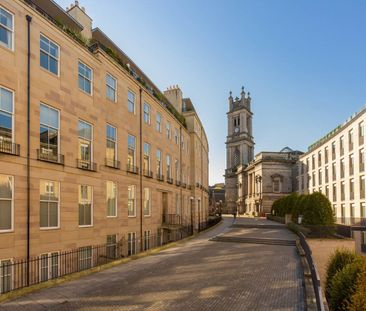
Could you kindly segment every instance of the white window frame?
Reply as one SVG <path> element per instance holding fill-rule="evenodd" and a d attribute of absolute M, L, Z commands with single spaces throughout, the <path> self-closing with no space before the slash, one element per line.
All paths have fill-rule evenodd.
<path fill-rule="evenodd" d="M 115 145 L 114 151 L 115 153 L 115 158 L 114 160 L 118 161 L 118 138 L 117 127 L 114 126 L 109 123 L 107 123 L 106 126 L 106 142 L 110 141 L 114 143 Z M 116 134 L 115 140 L 113 140 L 107 136 L 107 130 L 108 126 L 114 129 Z"/>
<path fill-rule="evenodd" d="M 1 88 L 12 93 L 12 109 L 13 111 L 11 113 L 5 110 L 0 110 L 0 111 L 4 111 L 6 113 L 10 114 L 12 119 L 12 143 L 16 142 L 15 141 L 15 112 L 14 114 L 15 108 L 15 91 L 4 86 L 0 84 L 0 90 Z"/>
<path fill-rule="evenodd" d="M 5 259 L 0 259 L 0 294 L 9 292 L 13 289 L 14 283 L 13 285 L 14 279 L 13 280 L 14 273 L 13 258 L 3 258 Z M 4 261 L 10 261 L 10 266 L 11 264 L 10 270 L 11 268 L 10 281 L 10 288 L 8 291 L 4 292 L 2 292 L 3 282 L 3 277 L 2 273 L 3 269 L 2 270 L 2 265 Z"/>
<path fill-rule="evenodd" d="M 167 139 L 171 140 L 171 123 L 168 121 L 166 121 L 166 135 Z"/>
<path fill-rule="evenodd" d="M 129 215 L 128 204 L 127 206 L 128 217 L 132 218 L 136 217 L 136 186 L 134 185 L 129 185 L 128 188 L 128 198 L 127 196 L 128 202 L 126 203 L 128 203 L 130 202 L 128 201 L 133 199 L 133 214 Z M 130 186 L 133 191 L 133 198 L 131 198 L 130 197 Z"/>
<path fill-rule="evenodd" d="M 143 211 L 144 217 L 150 217 L 151 215 L 151 189 L 147 187 L 144 187 L 143 194 L 144 198 L 143 199 Z M 148 192 L 148 214 L 145 214 L 145 209 L 146 211 L 145 207 L 146 201 L 146 191 L 145 193 L 146 189 Z"/>
<path fill-rule="evenodd" d="M 127 255 L 130 256 L 137 254 L 137 243 L 136 232 L 128 232 L 127 236 L 128 236 L 127 240 L 128 246 L 128 251 L 131 253 Z M 131 242 L 129 238 L 129 237 L 131 236 L 132 237 Z M 131 248 L 131 252 L 130 252 L 130 248 Z M 132 251 L 133 248 L 133 253 Z"/>
<path fill-rule="evenodd" d="M 93 267 L 94 266 L 93 261 L 93 247 L 89 245 L 90 246 L 86 246 L 80 247 L 78 249 L 78 270 L 81 271 L 87 270 Z M 90 259 L 90 267 L 87 267 L 83 269 L 80 268 L 80 264 L 81 260 L 85 261 L 88 260 Z M 86 250 L 89 249 L 91 250 L 90 255 L 90 257 L 89 257 L 87 257 L 81 259 L 81 257 L 80 255 L 82 251 Z"/>
<path fill-rule="evenodd" d="M 89 225 L 80 225 L 80 219 L 78 219 L 78 227 L 80 228 L 84 228 L 93 227 L 93 214 L 94 210 L 93 205 L 94 191 L 94 187 L 90 185 L 84 184 L 79 184 L 78 187 L 79 194 L 81 190 L 81 186 L 84 186 L 91 187 L 91 203 L 90 201 L 91 209 L 91 213 L 90 211 L 91 217 L 91 224 Z M 78 209 L 79 209 L 79 205 L 80 203 L 78 200 Z M 78 218 L 79 216 L 79 210 L 78 211 Z"/>
<path fill-rule="evenodd" d="M 136 102 L 136 95 L 134 91 L 133 93 L 133 91 L 129 89 L 127 95 L 127 105 L 128 103 L 127 108 L 128 112 L 134 114 L 136 113 L 136 105 L 135 100 Z M 131 99 L 129 97 L 130 92 L 133 96 L 133 102 L 129 100 Z M 130 102 L 133 106 L 133 111 L 130 110 Z"/>
<path fill-rule="evenodd" d="M 147 164 L 146 173 L 150 173 L 148 172 L 151 171 L 151 145 L 149 143 L 145 142 L 144 141 L 143 152 L 143 167 L 145 163 L 145 155 L 147 158 Z M 145 153 L 145 147 L 147 147 L 147 149 L 148 153 Z M 145 170 L 145 167 L 142 168 Z"/>
<path fill-rule="evenodd" d="M 118 215 L 117 209 L 118 207 L 118 202 L 117 204 L 118 196 L 118 192 L 117 183 L 113 181 L 107 180 L 106 183 L 106 193 L 107 211 L 107 218 L 116 218 Z M 108 212 L 108 196 L 107 198 L 108 190 L 108 185 L 109 183 L 114 185 L 115 189 L 115 214 L 113 215 L 109 215 Z"/>
<path fill-rule="evenodd" d="M 94 133 L 94 128 L 93 124 L 90 123 L 82 119 L 78 119 L 78 157 L 79 155 L 81 143 L 80 139 L 81 140 L 89 141 L 90 143 L 90 163 L 94 162 L 93 161 L 93 147 Z M 79 122 L 81 122 L 91 126 L 91 139 L 86 138 L 79 136 Z M 81 157 L 81 153 L 80 156 L 80 160 L 82 160 Z M 84 159 L 83 161 L 85 161 Z"/>
<path fill-rule="evenodd" d="M 106 75 L 106 98 L 111 101 L 115 103 L 117 102 L 117 96 L 118 82 L 116 78 L 111 74 L 107 72 Z M 112 99 L 109 97 L 108 96 L 108 92 L 107 94 L 108 87 L 114 91 L 114 99 Z M 108 76 L 113 80 L 115 81 L 115 88 L 112 86 L 108 84 L 107 79 Z"/>
<path fill-rule="evenodd" d="M 144 123 L 150 125 L 151 123 L 151 106 L 147 103 L 145 102 L 143 106 L 143 117 Z M 148 110 L 146 111 L 145 112 L 145 107 Z M 146 119 L 147 117 L 147 121 Z"/>
<path fill-rule="evenodd" d="M 44 253 L 40 254 L 39 259 L 39 275 L 42 282 L 44 282 L 48 280 L 58 278 L 60 275 L 60 252 L 58 251 L 51 251 L 53 252 Z M 42 267 L 43 269 L 42 262 L 42 256 L 47 256 L 47 279 L 43 280 L 42 279 Z M 57 276 L 52 277 L 52 257 L 56 257 L 57 259 Z M 56 254 L 57 254 L 57 256 L 53 255 Z"/>
<path fill-rule="evenodd" d="M 60 115 L 61 114 L 60 110 L 42 102 L 40 102 L 40 116 L 41 114 L 41 106 L 45 106 L 46 107 L 49 109 L 57 111 L 58 115 L 58 130 L 57 128 L 58 137 L 57 144 L 58 154 L 61 154 L 61 150 L 60 135 L 60 126 L 61 128 Z M 41 121 L 41 117 L 40 119 L 40 127 L 42 124 L 44 125 L 42 126 L 51 128 L 55 130 L 55 128 L 54 128 L 49 125 L 44 124 Z M 40 148 L 41 150 L 41 145 Z"/>
<path fill-rule="evenodd" d="M 45 179 L 41 179 L 40 182 L 42 180 L 46 182 L 53 182 L 57 184 L 58 184 L 58 192 L 57 211 L 57 226 L 55 227 L 41 227 L 41 223 L 40 226 L 40 230 L 50 230 L 59 229 L 60 227 L 60 203 L 61 197 L 60 199 L 61 193 L 61 182 L 53 180 Z M 57 201 L 51 201 L 41 200 L 40 198 L 39 202 L 51 202 L 55 203 Z"/>
<path fill-rule="evenodd" d="M 2 42 L 0 40 L 0 46 L 1 46 L 11 51 L 14 51 L 15 49 L 15 41 L 14 43 L 15 35 L 14 37 L 15 29 L 15 15 L 13 13 L 6 9 L 1 5 L 0 6 L 1 10 L 2 9 L 12 16 L 13 28 L 14 29 L 10 29 L 6 26 L 2 24 L 2 28 L 3 27 L 7 30 L 11 32 L 11 38 L 12 46 L 10 48 Z"/>
<path fill-rule="evenodd" d="M 162 129 L 162 114 L 159 112 L 157 112 L 156 115 L 156 131 L 160 133 L 161 133 Z"/>
<path fill-rule="evenodd" d="M 129 165 L 135 166 L 136 164 L 136 136 L 132 135 L 133 134 L 128 134 L 127 145 L 127 164 L 129 164 L 128 161 L 128 153 L 130 149 L 129 146 L 129 141 L 128 143 L 129 137 L 133 137 L 134 139 L 134 144 L 133 153 L 134 151 L 133 159 L 133 163 Z"/>
<path fill-rule="evenodd" d="M 42 33 L 40 33 L 40 41 L 42 36 L 51 42 L 58 47 L 58 51 L 57 66 L 57 74 L 56 74 L 52 72 L 48 69 L 41 66 L 41 64 L 40 63 L 40 68 L 47 71 L 57 77 L 60 77 L 60 57 L 61 53 L 60 45 L 58 44 L 54 41 L 49 38 L 49 37 Z M 40 44 L 40 52 L 41 54 L 41 50 L 45 53 L 50 57 L 54 59 L 56 59 L 55 57 L 51 55 L 46 51 L 42 49 Z"/>
<path fill-rule="evenodd" d="M 163 174 L 163 164 L 162 153 L 161 149 L 157 149 L 156 152 L 156 170 L 158 175 L 162 176 Z M 159 152 L 160 157 L 159 159 L 158 154 Z M 158 167 L 158 163 L 159 161 L 159 165 Z"/>
<path fill-rule="evenodd" d="M 93 96 L 93 69 L 85 63 L 79 59 L 78 62 L 78 89 L 84 93 L 88 95 Z M 80 88 L 79 81 L 79 76 L 80 76 L 86 80 L 88 80 L 90 83 L 90 93 Z M 88 68 L 91 72 L 91 76 L 90 79 L 85 76 L 81 75 L 79 72 L 79 64 L 81 64 Z"/>
<path fill-rule="evenodd" d="M 0 234 L 2 233 L 6 233 L 13 232 L 14 230 L 14 195 L 15 189 L 14 180 L 14 176 L 10 175 L 2 174 L 0 174 L 1 175 L 12 178 L 11 179 L 12 185 L 12 189 L 11 206 L 11 227 L 10 229 L 0 230 Z M 5 199 L 8 200 L 10 199 Z"/>

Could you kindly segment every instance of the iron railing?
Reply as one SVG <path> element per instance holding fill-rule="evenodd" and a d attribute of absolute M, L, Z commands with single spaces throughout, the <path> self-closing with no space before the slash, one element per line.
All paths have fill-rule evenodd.
<path fill-rule="evenodd" d="M 156 175 L 156 179 L 160 181 L 164 181 L 164 175 L 163 175 L 159 173 Z"/>
<path fill-rule="evenodd" d="M 186 188 L 187 186 L 187 184 L 183 182 L 182 181 L 181 186 L 182 188 Z"/>
<path fill-rule="evenodd" d="M 77 168 L 90 171 L 96 171 L 97 169 L 97 164 L 93 162 L 80 159 L 77 159 Z"/>
<path fill-rule="evenodd" d="M 153 178 L 153 172 L 149 170 L 144 170 L 143 173 L 144 176 L 149 178 Z"/>
<path fill-rule="evenodd" d="M 0 153 L 4 153 L 19 156 L 20 154 L 20 145 L 9 141 L 3 140 L 1 141 L 0 142 Z"/>
<path fill-rule="evenodd" d="M 40 148 L 42 149 L 37 149 L 37 159 L 41 161 L 52 162 L 52 163 L 64 165 L 64 155 L 56 153 L 53 152 L 48 149 L 46 149 Z"/>
<path fill-rule="evenodd" d="M 105 158 L 105 166 L 116 169 L 120 169 L 120 161 L 117 160 L 112 158 Z"/>
<path fill-rule="evenodd" d="M 324 304 L 322 291 L 320 283 L 320 278 L 318 273 L 314 262 L 312 257 L 312 253 L 310 248 L 307 242 L 304 234 L 300 232 L 298 235 L 300 239 L 299 239 L 301 246 L 305 253 L 306 259 L 311 272 L 311 276 L 316 300 L 317 310 L 321 311 L 325 311 L 326 310 Z"/>
<path fill-rule="evenodd" d="M 171 177 L 167 177 L 167 183 L 172 184 L 173 184 L 173 178 Z"/>
<path fill-rule="evenodd" d="M 126 167 L 127 172 L 135 174 L 138 174 L 139 172 L 139 171 L 138 167 L 130 164 L 127 164 Z"/>
<path fill-rule="evenodd" d="M 178 186 L 178 188 L 181 184 L 182 183 L 178 180 L 176 180 L 176 186 Z"/>
<path fill-rule="evenodd" d="M 182 225 L 182 219 L 181 215 L 175 214 L 163 214 L 162 217 L 162 223 L 166 225 Z"/>

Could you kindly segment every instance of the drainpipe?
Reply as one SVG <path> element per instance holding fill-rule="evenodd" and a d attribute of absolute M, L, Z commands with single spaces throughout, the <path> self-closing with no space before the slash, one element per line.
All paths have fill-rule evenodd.
<path fill-rule="evenodd" d="M 180 125 L 179 132 L 180 137 L 179 144 L 179 166 L 180 164 L 179 171 L 180 182 L 182 185 L 182 128 Z M 182 186 L 180 186 L 180 209 L 181 215 L 183 215 L 183 209 L 182 211 L 183 205 L 183 193 Z M 181 223 L 183 224 L 183 218 L 182 216 Z"/>
<path fill-rule="evenodd" d="M 142 94 L 142 89 L 140 86 L 139 90 L 140 100 L 140 128 L 139 132 L 140 150 L 140 237 L 141 239 L 140 244 L 141 242 L 140 249 L 142 252 L 143 248 L 143 187 L 142 189 L 143 183 L 143 162 L 142 158 L 143 156 L 143 152 L 142 147 L 143 149 L 142 136 L 142 128 L 143 124 L 142 119 L 143 115 Z"/>
<path fill-rule="evenodd" d="M 30 30 L 32 17 L 28 15 L 26 16 L 27 24 L 27 81 L 27 286 L 29 285 L 30 273 L 30 233 L 30 55 Z"/>

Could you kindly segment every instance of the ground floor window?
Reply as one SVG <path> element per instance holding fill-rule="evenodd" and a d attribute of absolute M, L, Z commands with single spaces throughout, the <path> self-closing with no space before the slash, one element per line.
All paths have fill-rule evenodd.
<path fill-rule="evenodd" d="M 92 247 L 90 246 L 86 246 L 88 247 L 80 247 L 79 250 L 79 268 L 80 272 L 82 270 L 88 269 L 92 267 Z"/>
<path fill-rule="evenodd" d="M 108 259 L 113 259 L 117 258 L 117 238 L 115 234 L 113 235 L 107 235 L 106 254 Z"/>
<path fill-rule="evenodd" d="M 132 232 L 128 233 L 128 256 L 136 254 L 136 234 L 135 232 Z"/>
<path fill-rule="evenodd" d="M 10 259 L 3 259 L 5 260 L 0 260 L 0 294 L 8 292 L 12 290 L 12 260 Z"/>
<path fill-rule="evenodd" d="M 150 230 L 146 230 L 145 232 L 144 230 L 144 251 L 149 250 L 151 247 L 151 232 Z"/>
<path fill-rule="evenodd" d="M 40 277 L 42 282 L 50 279 L 57 278 L 59 275 L 59 253 L 57 252 L 53 252 L 49 253 L 41 254 L 40 261 Z"/>

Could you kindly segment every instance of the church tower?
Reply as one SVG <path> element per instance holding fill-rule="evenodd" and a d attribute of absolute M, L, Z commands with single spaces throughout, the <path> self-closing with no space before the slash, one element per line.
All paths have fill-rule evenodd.
<path fill-rule="evenodd" d="M 250 93 L 246 94 L 242 86 L 241 97 L 233 99 L 231 91 L 229 98 L 229 110 L 227 114 L 228 124 L 228 131 L 226 143 L 227 157 L 227 161 L 225 173 L 225 197 L 227 208 L 227 213 L 237 209 L 238 187 L 237 168 L 241 165 L 246 166 L 254 159 L 254 142 L 252 130 L 252 120 L 253 114 L 251 111 L 251 100 Z"/>

